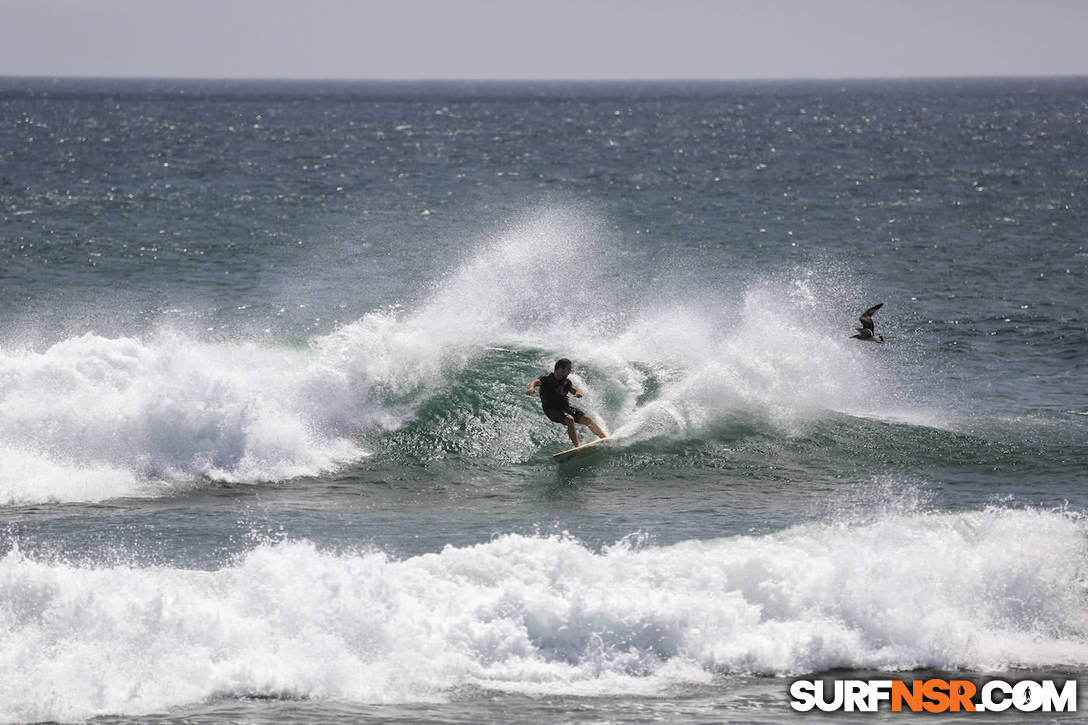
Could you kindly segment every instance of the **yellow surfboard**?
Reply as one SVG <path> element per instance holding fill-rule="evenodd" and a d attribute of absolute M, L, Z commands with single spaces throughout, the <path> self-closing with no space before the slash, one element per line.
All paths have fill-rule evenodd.
<path fill-rule="evenodd" d="M 599 438 L 590 442 L 582 444 L 576 447 L 554 454 L 553 458 L 556 462 L 561 463 L 580 457 L 590 455 L 598 451 L 607 444 L 614 442 L 615 438 Z"/>

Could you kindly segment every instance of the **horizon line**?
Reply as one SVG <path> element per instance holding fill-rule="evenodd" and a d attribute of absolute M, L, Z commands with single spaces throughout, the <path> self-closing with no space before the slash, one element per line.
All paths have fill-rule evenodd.
<path fill-rule="evenodd" d="M 952 75 L 848 76 L 722 78 L 702 77 L 641 78 L 637 77 L 567 78 L 517 78 L 426 77 L 414 78 L 364 78 L 303 76 L 297 77 L 258 76 L 108 75 L 0 74 L 0 80 L 50 81 L 169 81 L 192 82 L 266 82 L 418 84 L 427 83 L 533 84 L 656 83 L 775 83 L 828 82 L 921 81 L 1088 80 L 1088 74 L 1038 74 Z"/>

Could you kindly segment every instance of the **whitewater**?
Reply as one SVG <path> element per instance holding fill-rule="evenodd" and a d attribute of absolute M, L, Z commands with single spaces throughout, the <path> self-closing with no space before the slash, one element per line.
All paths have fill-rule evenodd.
<path fill-rule="evenodd" d="M 120 711 L 137 716 L 214 698 L 265 698 L 390 703 L 442 700 L 465 686 L 531 695 L 646 696 L 728 675 L 785 675 L 843 669 L 986 671 L 1084 664 L 1088 613 L 1083 604 L 1085 532 L 1083 519 L 1063 513 L 992 510 L 946 516 L 914 511 L 889 512 L 877 521 L 798 526 L 764 537 L 733 537 L 655 546 L 629 537 L 596 553 L 569 537 L 505 535 L 487 543 L 397 560 L 379 551 L 327 552 L 306 541 L 263 542 L 217 571 L 34 560 L 15 549 L 0 562 L 0 586 L 5 594 L 3 661 L 10 665 L 0 690 L 3 721 L 79 720 Z M 1072 555 L 1082 564 L 1072 572 L 1064 562 Z"/>

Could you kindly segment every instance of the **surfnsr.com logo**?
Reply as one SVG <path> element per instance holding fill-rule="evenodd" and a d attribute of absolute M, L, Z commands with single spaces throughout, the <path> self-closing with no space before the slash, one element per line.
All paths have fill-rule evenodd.
<path fill-rule="evenodd" d="M 1009 710 L 1024 712 L 1075 712 L 1077 708 L 1077 680 L 1068 680 L 1060 686 L 1053 680 L 1007 682 L 1002 680 L 990 680 L 980 686 L 969 680 L 949 680 L 933 678 L 926 680 L 797 680 L 790 685 L 791 706 L 794 710 L 805 712 L 817 709 L 822 711 L 875 712 L 885 705 L 895 712 L 999 712 Z"/>

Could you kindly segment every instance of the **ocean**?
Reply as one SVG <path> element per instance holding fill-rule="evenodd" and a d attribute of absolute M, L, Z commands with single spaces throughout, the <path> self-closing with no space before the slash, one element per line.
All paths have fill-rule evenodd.
<path fill-rule="evenodd" d="M 909 721 L 908 713 L 802 715 L 789 706 L 794 679 L 1088 680 L 1088 78 L 734 83 L 349 83 L 8 79 L 0 82 L 0 723 L 492 723 L 781 722 L 798 718 Z M 560 357 L 572 358 L 580 405 L 619 441 L 597 454 L 559 466 L 550 458 L 570 443 L 525 389 Z M 861 312 L 874 304 L 883 344 L 853 339 Z M 974 723 L 1034 721 L 1038 712 L 971 715 Z"/>

